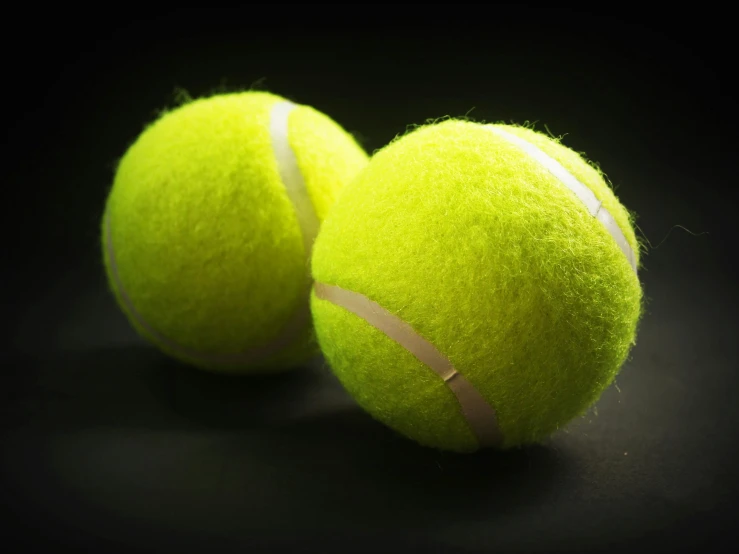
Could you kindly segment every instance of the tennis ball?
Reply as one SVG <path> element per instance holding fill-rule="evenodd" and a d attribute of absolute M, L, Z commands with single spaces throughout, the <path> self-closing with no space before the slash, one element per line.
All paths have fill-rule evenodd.
<path fill-rule="evenodd" d="M 169 355 L 206 370 L 231 373 L 278 370 L 295 367 L 317 352 L 309 311 L 310 275 L 309 258 L 316 232 L 342 187 L 369 161 L 367 155 L 348 133 L 323 113 L 269 93 L 252 91 L 197 99 L 165 114 L 145 129 L 120 160 L 102 219 L 102 247 L 107 277 L 115 297 L 136 331 Z"/>
<path fill-rule="evenodd" d="M 467 453 L 483 447 L 508 448 L 540 441 L 590 407 L 614 378 L 634 343 L 643 295 L 637 273 L 639 248 L 629 216 L 597 169 L 557 141 L 527 128 L 449 120 L 419 128 L 381 149 L 344 192 L 326 220 L 313 247 L 311 304 L 318 341 L 333 371 L 358 404 L 378 420 L 422 445 Z"/>

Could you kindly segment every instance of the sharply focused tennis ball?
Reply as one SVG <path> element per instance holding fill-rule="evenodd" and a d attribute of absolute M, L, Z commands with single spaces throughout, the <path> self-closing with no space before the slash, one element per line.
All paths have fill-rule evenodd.
<path fill-rule="evenodd" d="M 587 410 L 614 378 L 634 343 L 643 295 L 637 273 L 639 248 L 628 213 L 621 205 L 599 171 L 574 152 L 554 140 L 526 128 L 451 120 L 417 129 L 382 149 L 344 192 L 323 225 L 314 247 L 312 266 L 315 283 L 311 301 L 318 340 L 333 371 L 356 401 L 379 421 L 426 446 L 465 452 L 488 446 L 503 448 L 537 442 Z"/>
<path fill-rule="evenodd" d="M 315 234 L 341 188 L 365 166 L 369 158 L 351 136 L 327 116 L 307 106 L 296 105 L 276 95 L 262 92 L 244 92 L 196 99 L 162 116 L 143 132 L 120 160 L 102 221 L 102 246 L 108 279 L 119 304 L 137 331 L 165 352 L 195 366 L 219 372 L 267 371 L 293 367 L 316 353 L 309 308 L 310 275 L 309 258 Z"/>

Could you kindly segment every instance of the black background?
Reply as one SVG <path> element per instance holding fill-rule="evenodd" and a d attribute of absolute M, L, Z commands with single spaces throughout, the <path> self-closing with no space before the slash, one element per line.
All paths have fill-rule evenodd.
<path fill-rule="evenodd" d="M 733 549 L 737 511 L 736 430 L 738 407 L 735 233 L 736 98 L 731 20 L 726 13 L 649 9 L 615 13 L 527 7 L 360 5 L 305 7 L 274 4 L 234 10 L 136 14 L 117 4 L 106 14 L 41 11 L 7 18 L 3 41 L 7 132 L 2 166 L 5 171 L 3 305 L 9 327 L 2 352 L 4 428 L 0 480 L 7 540 L 31 547 L 68 546 L 116 551 L 380 551 L 541 552 L 577 550 L 611 552 Z M 456 456 L 420 448 L 375 423 L 355 406 L 321 362 L 292 375 L 270 378 L 227 379 L 182 368 L 136 338 L 106 290 L 99 259 L 98 224 L 116 160 L 181 86 L 194 96 L 255 85 L 320 109 L 357 134 L 368 151 L 378 149 L 411 124 L 446 115 L 515 122 L 536 121 L 603 166 L 625 206 L 638 213 L 640 234 L 650 245 L 641 276 L 649 302 L 633 357 L 592 413 L 538 447 L 512 452 Z"/>

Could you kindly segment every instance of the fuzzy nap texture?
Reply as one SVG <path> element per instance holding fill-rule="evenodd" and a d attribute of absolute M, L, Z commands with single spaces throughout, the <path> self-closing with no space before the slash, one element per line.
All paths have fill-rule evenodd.
<path fill-rule="evenodd" d="M 198 99 L 162 116 L 142 133 L 120 162 L 106 206 L 102 238 L 107 275 L 118 302 L 137 330 L 167 353 L 193 365 L 207 369 L 230 372 L 277 369 L 296 365 L 318 351 L 308 316 L 291 345 L 270 356 L 248 355 L 273 341 L 303 304 L 307 310 L 309 267 L 297 217 L 280 177 L 270 137 L 270 116 L 273 106 L 285 99 L 265 92 L 243 92 Z M 288 139 L 319 221 L 323 219 L 341 189 L 368 161 L 367 155 L 347 132 L 325 115 L 307 106 L 296 106 L 288 116 Z"/>
<path fill-rule="evenodd" d="M 436 346 L 495 409 L 505 448 L 539 441 L 588 409 L 615 377 L 634 343 L 643 293 L 637 276 L 610 234 L 571 191 L 523 151 L 479 123 L 451 120 L 417 129 L 376 153 L 367 168 L 346 188 L 323 225 L 314 246 L 312 268 L 315 281 L 361 293 L 410 324 L 416 332 Z M 319 343 L 335 374 L 360 405 L 381 422 L 424 445 L 462 452 L 474 451 L 479 447 L 449 387 L 432 371 L 394 341 L 358 317 L 312 293 L 311 304 Z M 545 135 L 521 127 L 500 126 L 539 147 L 592 190 L 618 223 L 638 259 L 639 248 L 629 216 L 601 175 L 578 154 Z"/>

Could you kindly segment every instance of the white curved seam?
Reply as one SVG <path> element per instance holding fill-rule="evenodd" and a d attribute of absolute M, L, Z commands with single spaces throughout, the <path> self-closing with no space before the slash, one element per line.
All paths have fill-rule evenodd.
<path fill-rule="evenodd" d="M 281 180 L 294 209 L 301 230 L 307 265 L 319 227 L 319 221 L 311 198 L 307 190 L 304 178 L 301 172 L 294 152 L 289 142 L 289 114 L 298 106 L 288 101 L 280 101 L 272 109 L 270 123 L 270 134 L 275 158 Z"/>
<path fill-rule="evenodd" d="M 623 232 L 613 217 L 589 187 L 581 182 L 556 160 L 552 158 L 537 147 L 529 142 L 509 132 L 494 126 L 488 126 L 488 129 L 512 143 L 521 149 L 547 170 L 577 196 L 591 215 L 598 219 L 615 241 L 635 273 L 638 272 L 634 253 Z"/>

